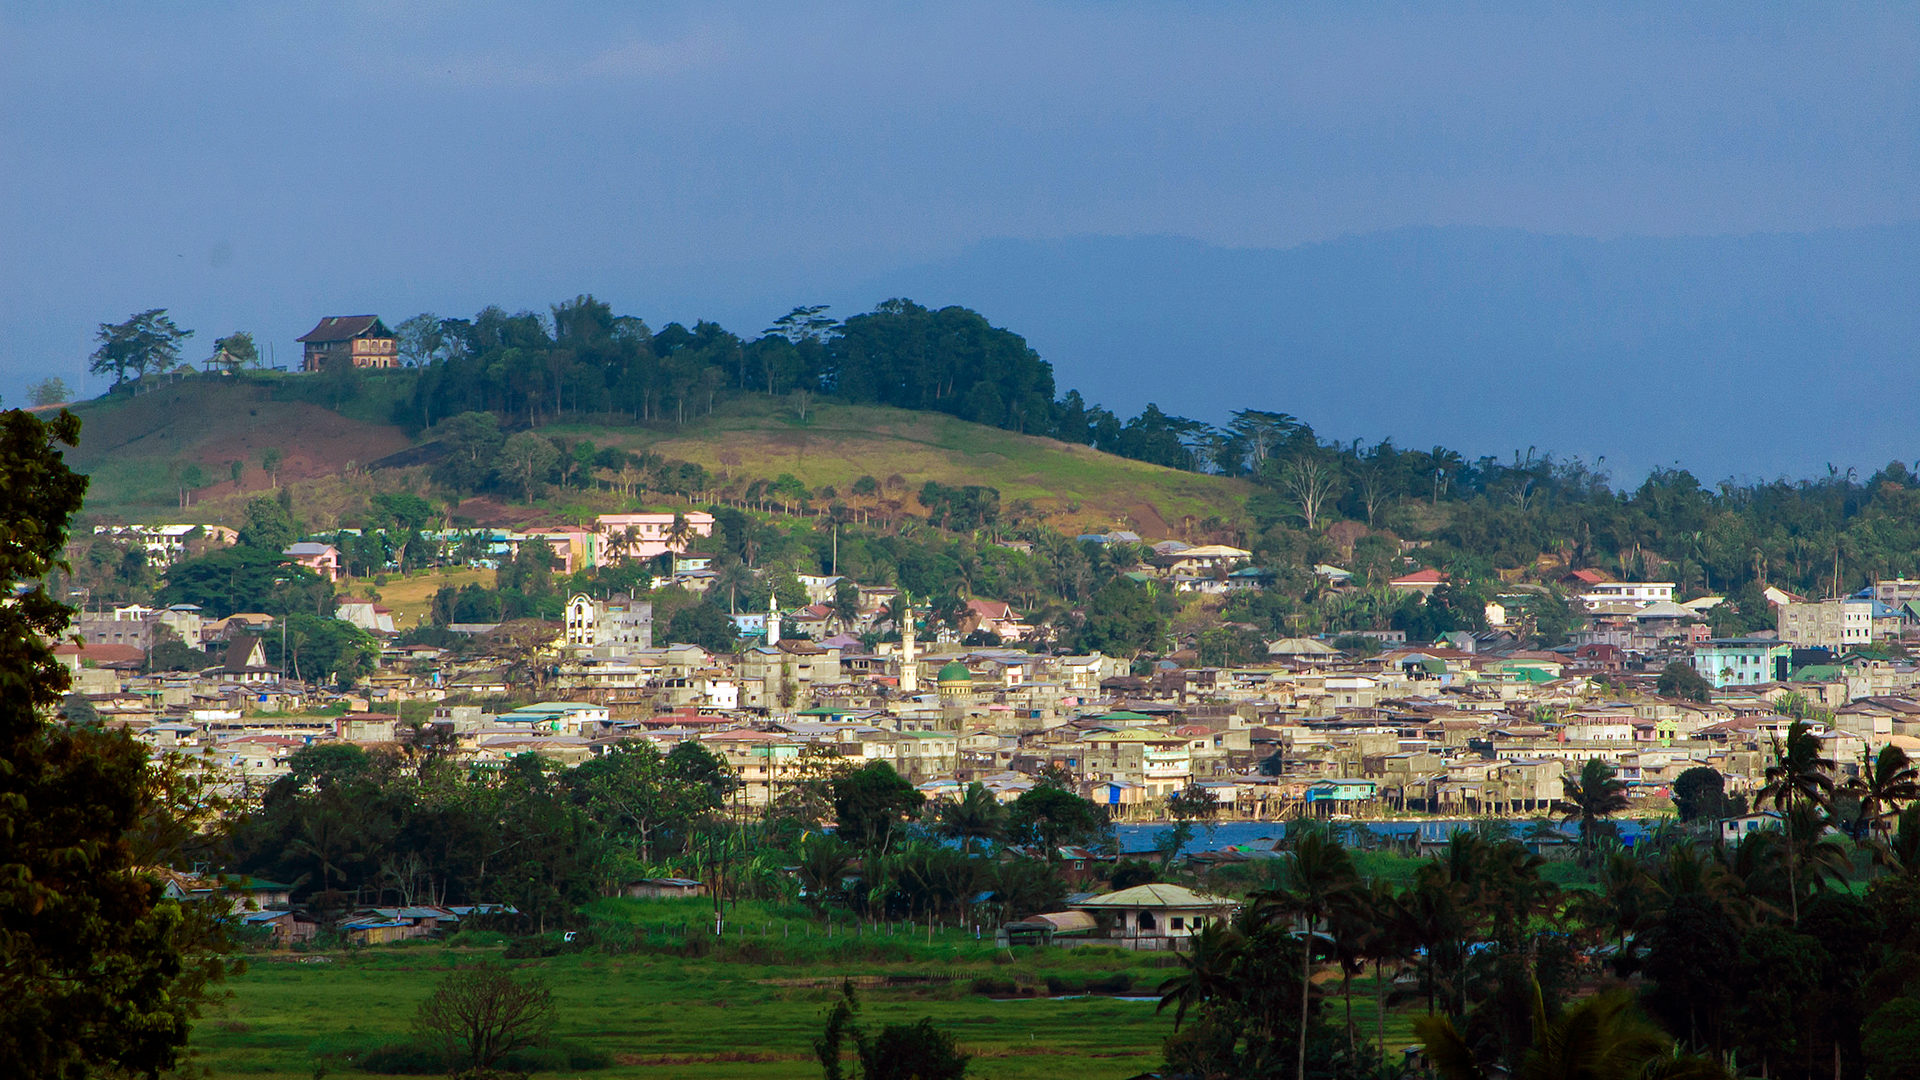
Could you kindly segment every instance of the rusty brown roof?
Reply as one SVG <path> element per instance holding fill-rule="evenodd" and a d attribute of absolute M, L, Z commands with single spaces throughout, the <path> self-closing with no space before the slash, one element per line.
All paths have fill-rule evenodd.
<path fill-rule="evenodd" d="M 376 315 L 325 316 L 312 331 L 296 340 L 300 342 L 327 343 L 351 340 L 363 336 L 388 337 L 393 336 Z"/>

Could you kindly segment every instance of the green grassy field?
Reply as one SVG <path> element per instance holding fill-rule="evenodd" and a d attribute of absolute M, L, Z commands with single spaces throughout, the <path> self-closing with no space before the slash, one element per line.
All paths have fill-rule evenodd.
<path fill-rule="evenodd" d="M 1144 533 L 1166 535 L 1189 519 L 1239 517 L 1250 487 L 1242 482 L 1184 472 L 1116 457 L 1086 447 L 984 427 L 941 414 L 871 406 L 826 403 L 811 409 L 804 424 L 782 403 L 744 397 L 685 427 L 659 426 L 623 429 L 556 427 L 551 431 L 694 461 L 713 471 L 733 471 L 771 478 L 788 472 L 812 487 L 832 485 L 843 489 L 865 474 L 881 481 L 898 474 L 911 492 L 930 479 L 945 484 L 981 484 L 998 488 L 1004 504 L 1023 499 L 1056 515 L 1061 522 L 1089 528 L 1131 524 Z"/>
<path fill-rule="evenodd" d="M 1173 1020 L 1147 999 L 1170 972 L 1168 956 L 1098 948 L 997 950 L 964 932 L 872 931 L 852 937 L 841 924 L 829 940 L 797 910 L 741 905 L 724 945 L 706 950 L 711 912 L 702 902 L 601 901 L 591 909 L 596 931 L 621 943 L 627 952 L 596 947 L 516 964 L 548 978 L 560 1005 L 559 1040 L 605 1053 L 615 1064 L 606 1070 L 549 1072 L 551 1076 L 804 1078 L 820 1075 L 811 1048 L 844 977 L 870 984 L 858 989 L 864 1022 L 872 1027 L 930 1017 L 976 1058 L 970 1075 L 995 1080 L 1128 1077 L 1157 1065 Z M 400 1039 L 431 985 L 456 965 L 499 959 L 501 949 L 463 947 L 456 942 L 377 947 L 341 953 L 256 955 L 196 1028 L 193 1050 L 213 1076 L 313 1077 L 324 1052 Z M 1075 996 L 1088 982 L 1128 977 L 1133 986 L 1116 996 Z M 1373 1014 L 1364 983 L 1355 988 L 1355 1020 L 1363 1034 L 1373 1031 Z M 1390 1015 L 1389 1043 L 1410 1039 L 1410 1016 Z M 1338 996 L 1329 1001 L 1329 1018 L 1340 1024 L 1344 1015 Z"/>

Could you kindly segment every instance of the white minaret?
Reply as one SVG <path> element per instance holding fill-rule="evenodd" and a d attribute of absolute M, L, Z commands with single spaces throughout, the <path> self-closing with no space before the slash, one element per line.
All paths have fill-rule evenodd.
<path fill-rule="evenodd" d="M 770 593 L 768 614 L 766 621 L 766 643 L 769 647 L 778 645 L 780 638 L 780 615 L 778 607 L 777 593 Z"/>
<path fill-rule="evenodd" d="M 899 598 L 906 614 L 902 626 L 902 655 L 899 679 L 899 687 L 902 694 L 909 695 L 917 693 L 917 666 L 915 658 L 915 630 L 909 595 L 903 589 Z"/>

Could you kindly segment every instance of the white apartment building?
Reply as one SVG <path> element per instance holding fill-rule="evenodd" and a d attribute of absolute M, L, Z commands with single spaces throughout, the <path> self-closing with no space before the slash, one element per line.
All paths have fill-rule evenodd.
<path fill-rule="evenodd" d="M 1635 608 L 1662 601 L 1673 602 L 1675 582 L 1601 582 L 1590 586 L 1588 590 L 1580 595 L 1581 601 L 1590 607 L 1602 606 L 1615 607 L 1630 605 Z"/>

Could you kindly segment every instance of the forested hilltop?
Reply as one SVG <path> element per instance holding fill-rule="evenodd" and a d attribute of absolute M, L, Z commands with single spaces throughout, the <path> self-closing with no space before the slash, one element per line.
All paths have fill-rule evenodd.
<path fill-rule="evenodd" d="M 114 433 L 122 393 L 80 410 L 91 427 L 78 458 L 96 470 L 165 471 L 180 503 L 239 522 L 243 492 L 278 484 L 280 460 L 302 463 L 318 499 L 307 525 L 378 524 L 370 495 L 398 484 L 455 507 L 478 496 L 566 517 L 640 500 L 729 506 L 806 530 L 816 523 L 876 539 L 918 533 L 939 562 L 970 559 L 979 541 L 1052 537 L 1100 525 L 1161 537 L 1245 546 L 1274 587 L 1233 601 L 1239 618 L 1267 630 L 1361 629 L 1411 617 L 1384 584 L 1415 564 L 1451 575 L 1414 629 L 1432 631 L 1477 626 L 1484 599 L 1522 585 L 1538 585 L 1549 633 L 1558 619 L 1550 587 L 1566 569 L 1597 567 L 1624 577 L 1675 579 L 1687 595 L 1726 594 L 1734 601 L 1713 610 L 1714 630 L 1730 634 L 1771 622 L 1759 589 L 1769 583 L 1811 595 L 1851 591 L 1870 579 L 1920 572 L 1920 482 L 1903 462 L 1866 475 L 1838 467 L 1815 479 L 1706 483 L 1682 469 L 1659 469 L 1635 486 L 1617 488 L 1596 464 L 1528 448 L 1506 457 L 1326 440 L 1277 401 L 1213 424 L 1148 408 L 1128 419 L 1058 388 L 1052 367 L 1017 334 L 966 308 L 930 309 L 898 299 L 840 322 L 818 307 L 799 308 L 751 339 L 707 321 L 656 328 L 585 295 L 537 313 L 490 307 L 467 319 L 422 314 L 396 324 L 404 370 L 376 373 L 347 368 L 311 376 L 196 378 L 161 391 L 190 396 L 215 382 L 259 382 L 266 400 L 364 426 L 324 451 L 274 430 L 288 415 L 227 417 L 251 447 L 283 437 L 278 457 L 151 430 Z M 1081 602 L 1098 580 L 1039 545 L 1030 568 L 995 591 L 1030 602 Z M 1018 456 L 1019 436 L 1039 436 L 1095 452 L 1090 456 Z M 154 385 L 168 363 L 129 364 L 120 356 L 121 390 Z M 892 409 L 942 414 L 967 423 L 929 436 Z M 1311 568 L 1328 563 L 1353 572 L 1358 591 L 1329 591 Z M 821 543 L 774 544 L 796 565 L 832 561 Z M 362 493 L 336 492 L 346 463 L 376 466 Z M 1194 476 L 1194 485 L 1175 489 L 1169 473 L 1125 473 L 1119 457 Z M 851 448 L 890 424 L 890 444 L 864 457 Z M 1127 493 L 1173 491 L 1164 498 L 1082 497 L 1102 484 Z M 907 447 L 928 451 L 924 463 L 889 468 Z M 187 424 L 192 402 L 175 402 L 168 413 Z M 908 576 L 897 559 L 879 573 Z"/>

